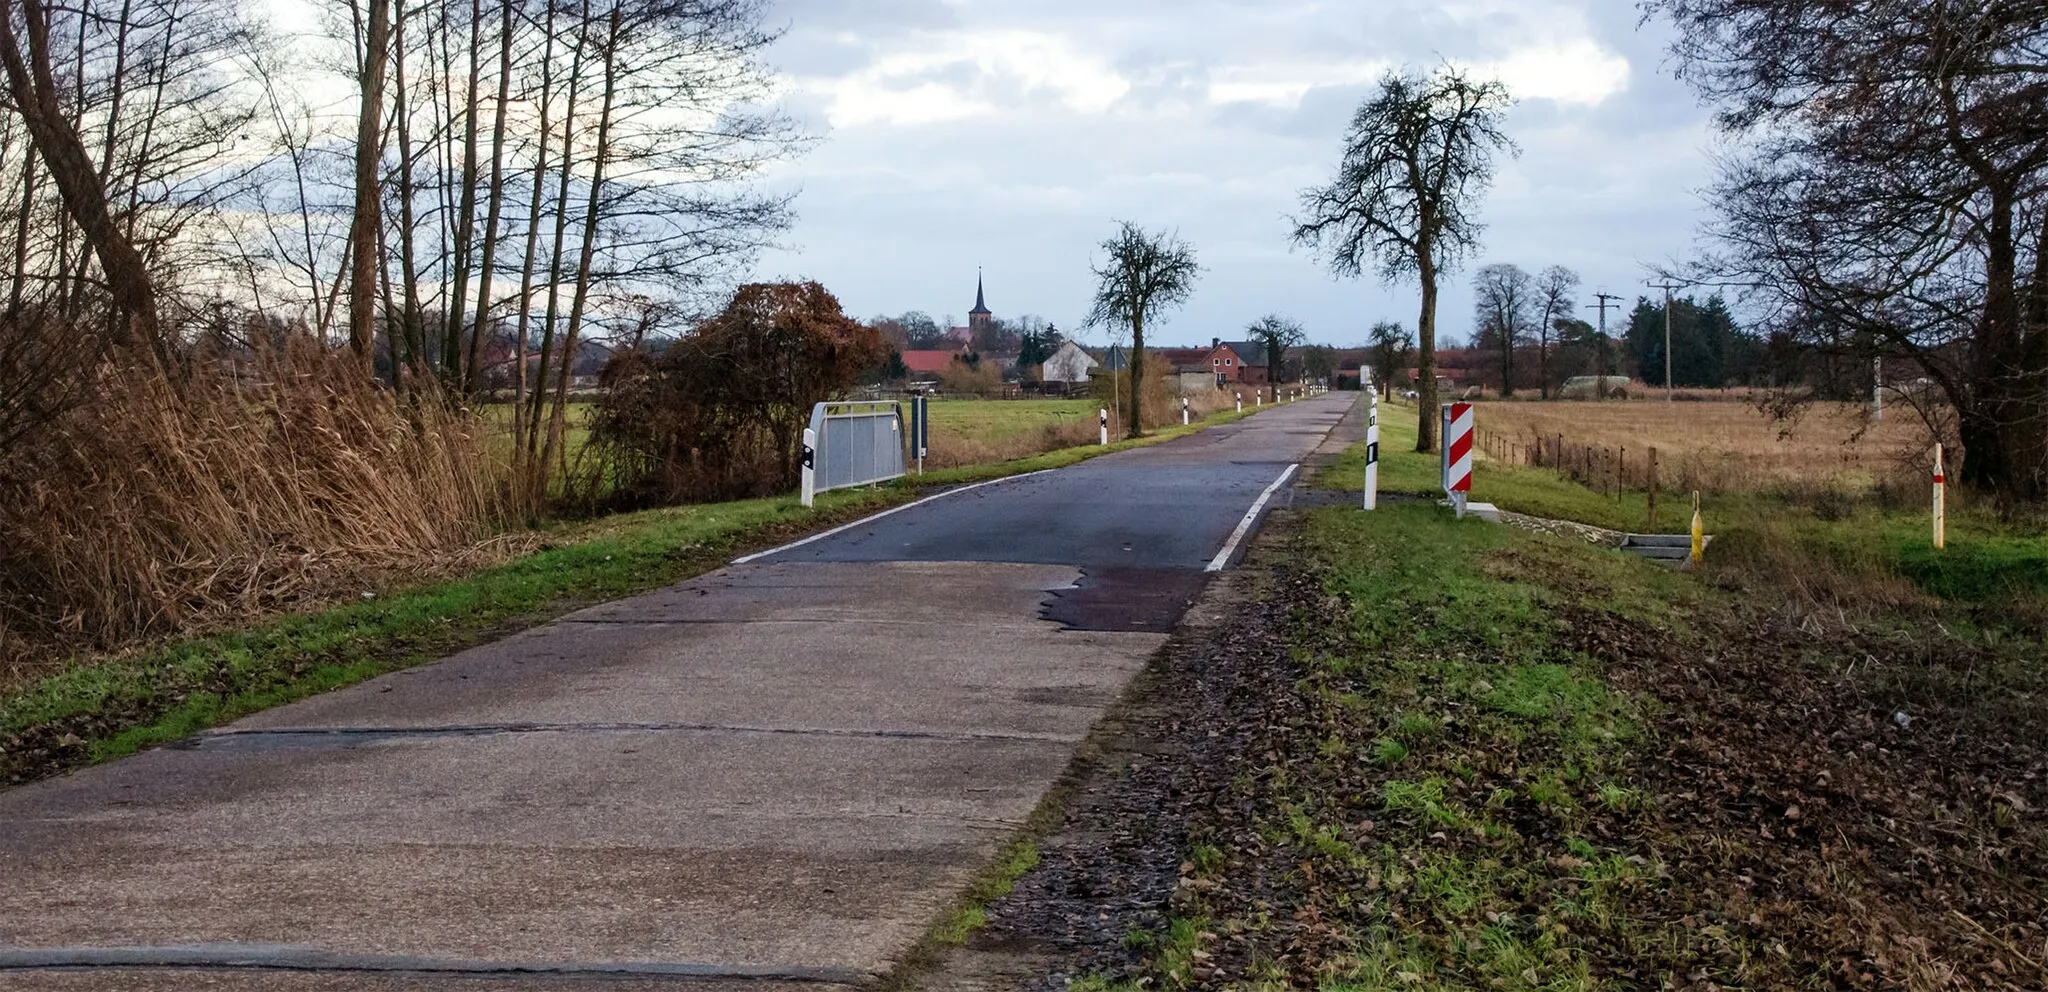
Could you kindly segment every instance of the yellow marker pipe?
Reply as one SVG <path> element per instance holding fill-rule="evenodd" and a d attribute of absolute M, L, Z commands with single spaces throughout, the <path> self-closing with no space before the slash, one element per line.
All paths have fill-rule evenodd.
<path fill-rule="evenodd" d="M 1690 559 L 1693 564 L 1698 564 L 1703 560 L 1704 542 L 1703 522 L 1700 505 L 1700 495 L 1698 491 L 1693 492 L 1693 505 L 1694 511 L 1691 523 L 1691 546 Z"/>

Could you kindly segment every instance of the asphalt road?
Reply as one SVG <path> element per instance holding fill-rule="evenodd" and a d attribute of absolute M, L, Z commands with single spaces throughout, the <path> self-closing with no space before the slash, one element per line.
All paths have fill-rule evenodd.
<path fill-rule="evenodd" d="M 435 663 L 260 714 L 180 744 L 0 794 L 0 989 L 466 990 L 669 987 L 764 990 L 855 988 L 890 968 L 1029 815 L 1109 704 L 1164 640 L 1263 492 L 1320 442 L 1351 404 L 1341 394 L 1293 404 L 1172 442 L 952 493 L 660 591 L 602 606 Z"/>

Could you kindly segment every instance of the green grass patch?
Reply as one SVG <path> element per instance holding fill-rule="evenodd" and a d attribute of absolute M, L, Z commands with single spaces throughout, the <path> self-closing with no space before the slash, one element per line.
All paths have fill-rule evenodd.
<path fill-rule="evenodd" d="M 995 443 L 1053 426 L 1082 421 L 1094 423 L 1100 406 L 1093 398 L 1001 400 L 934 398 L 928 404 L 933 436 L 945 435 L 978 442 Z"/>

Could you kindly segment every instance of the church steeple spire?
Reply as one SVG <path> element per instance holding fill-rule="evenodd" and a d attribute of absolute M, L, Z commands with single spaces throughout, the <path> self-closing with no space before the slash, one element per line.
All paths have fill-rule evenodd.
<path fill-rule="evenodd" d="M 981 272 L 977 269 L 977 297 L 974 309 L 969 312 L 968 318 L 971 331 L 977 335 L 993 326 L 993 313 L 986 307 Z"/>

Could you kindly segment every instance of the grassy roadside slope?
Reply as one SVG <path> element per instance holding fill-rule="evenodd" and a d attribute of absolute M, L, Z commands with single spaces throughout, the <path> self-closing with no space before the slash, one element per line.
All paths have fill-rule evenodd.
<path fill-rule="evenodd" d="M 1946 550 L 1933 550 L 1924 508 L 1896 508 L 1814 492 L 1800 497 L 1764 492 L 1709 496 L 1702 505 L 1705 528 L 1716 537 L 1707 558 L 1708 564 L 1753 574 L 1776 575 L 1799 583 L 1801 595 L 1825 606 L 1844 606 L 1874 598 L 1887 606 L 1929 597 L 1999 608 L 2017 599 L 2048 609 L 2048 521 L 2001 516 L 1985 508 L 1957 508 L 1961 495 L 1952 499 Z M 1497 463 L 1481 455 L 1475 462 L 1472 498 L 1515 512 L 1637 533 L 1651 529 L 1647 497 L 1638 491 L 1611 496 L 1591 490 L 1551 469 Z M 1382 403 L 1381 491 L 1440 498 L 1438 456 L 1415 453 L 1415 409 L 1410 405 Z M 1356 445 L 1312 481 L 1319 487 L 1357 489 L 1363 476 L 1364 446 Z M 1663 493 L 1653 529 L 1667 533 L 1683 532 L 1690 524 L 1690 494 Z"/>
<path fill-rule="evenodd" d="M 1198 799 L 1170 928 L 1131 939 L 1151 948 L 1152 987 L 1329 990 L 1864 989 L 2036 989 L 2048 984 L 2048 821 L 2048 750 L 2048 656 L 2042 630 L 2008 624 L 1995 636 L 1951 637 L 1942 611 L 1822 630 L 1751 589 L 1711 584 L 1568 540 L 1451 518 L 1428 503 L 1399 503 L 1371 513 L 1348 508 L 1310 511 L 1271 591 L 1293 617 L 1244 742 L 1213 776 L 1223 794 Z"/>
<path fill-rule="evenodd" d="M 667 585 L 720 567 L 734 556 L 921 497 L 940 487 L 1071 465 L 1099 455 L 1162 442 L 1242 417 L 1226 412 L 1189 427 L 1165 427 L 1144 438 L 1058 451 L 996 464 L 954 468 L 872 489 L 822 493 L 816 509 L 806 510 L 792 497 L 682 507 L 622 515 L 553 529 L 541 551 L 458 578 L 377 592 L 356 603 L 265 619 L 245 629 L 183 639 L 108 658 L 79 659 L 55 674 L 0 692 L 0 788 L 117 757 L 265 709 L 417 664 L 554 619 L 582 607 Z"/>

